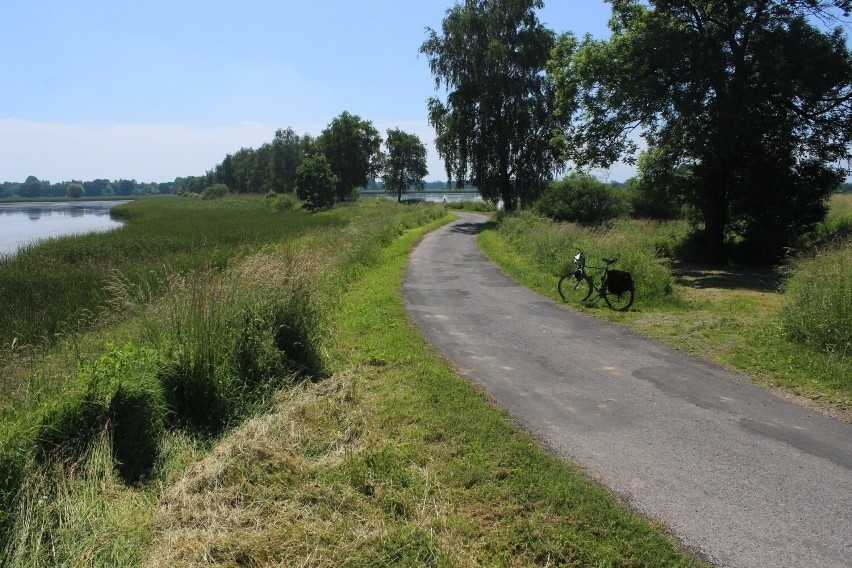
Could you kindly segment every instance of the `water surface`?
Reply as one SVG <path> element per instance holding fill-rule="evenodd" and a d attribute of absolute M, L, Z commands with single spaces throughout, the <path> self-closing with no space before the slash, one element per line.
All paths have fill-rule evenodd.
<path fill-rule="evenodd" d="M 0 256 L 12 255 L 22 246 L 45 238 L 74 235 L 111 230 L 122 225 L 109 217 L 109 210 L 113 207 L 128 201 L 89 201 L 87 202 L 65 202 L 33 203 L 25 202 L 0 204 Z"/>

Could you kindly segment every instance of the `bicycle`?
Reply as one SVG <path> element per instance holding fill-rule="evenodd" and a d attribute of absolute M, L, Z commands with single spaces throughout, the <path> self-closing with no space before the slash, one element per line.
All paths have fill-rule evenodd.
<path fill-rule="evenodd" d="M 616 262 L 618 258 L 604 258 L 605 266 L 587 266 L 584 252 L 580 250 L 574 259 L 577 269 L 566 273 L 560 277 L 557 288 L 564 303 L 570 300 L 581 302 L 585 302 L 602 298 L 610 308 L 616 311 L 625 311 L 633 305 L 635 285 L 629 272 L 617 270 L 610 270 L 610 266 Z M 595 284 L 593 277 L 586 272 L 586 268 L 603 271 L 600 288 Z M 597 297 L 591 298 L 593 292 L 597 292 Z"/>

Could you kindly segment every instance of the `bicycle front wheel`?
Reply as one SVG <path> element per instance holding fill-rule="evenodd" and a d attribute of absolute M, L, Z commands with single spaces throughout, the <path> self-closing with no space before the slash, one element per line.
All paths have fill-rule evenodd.
<path fill-rule="evenodd" d="M 575 278 L 574 273 L 568 273 L 561 277 L 558 284 L 558 290 L 561 297 L 564 302 L 585 302 L 592 294 L 592 284 L 590 279 L 586 275 L 579 280 Z"/>
<path fill-rule="evenodd" d="M 612 309 L 616 311 L 625 311 L 631 307 L 634 299 L 634 291 L 630 289 L 619 294 L 607 291 L 604 295 L 604 299 L 607 305 Z"/>

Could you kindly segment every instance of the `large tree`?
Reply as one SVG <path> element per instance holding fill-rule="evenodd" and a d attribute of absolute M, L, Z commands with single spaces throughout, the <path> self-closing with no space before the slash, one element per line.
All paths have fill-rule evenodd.
<path fill-rule="evenodd" d="M 276 191 L 291 193 L 295 191 L 295 172 L 304 157 L 301 138 L 289 126 L 286 130 L 282 129 L 276 130 L 274 139 L 272 143 L 273 155 L 273 185 Z"/>
<path fill-rule="evenodd" d="M 502 200 L 507 211 L 535 199 L 544 185 L 551 180 L 559 162 L 548 144 L 553 115 L 553 92 L 543 75 L 555 35 L 539 23 L 535 10 L 543 6 L 542 0 L 466 0 L 447 11 L 440 33 L 427 28 L 428 37 L 419 50 L 428 57 L 436 88 L 445 88 L 448 92 L 445 103 L 438 98 L 428 99 L 429 120 L 436 130 L 436 148 L 446 165 L 448 177 L 455 177 L 459 186 L 469 179 L 486 199 Z"/>
<path fill-rule="evenodd" d="M 347 199 L 353 192 L 355 188 L 365 186 L 368 179 L 374 180 L 380 172 L 382 160 L 380 149 L 382 141 L 380 135 L 371 122 L 345 111 L 340 116 L 336 117 L 320 135 L 315 142 L 327 159 L 333 172 L 338 179 L 336 195 L 339 202 Z"/>
<path fill-rule="evenodd" d="M 720 262 L 726 260 L 725 238 L 739 239 L 764 256 L 774 254 L 825 214 L 826 198 L 846 173 L 839 164 L 849 159 L 852 136 L 852 60 L 841 29 L 827 30 L 839 12 L 848 12 L 852 4 L 849 0 L 614 0 L 609 41 L 587 39 L 578 46 L 572 35 L 560 38 L 548 74 L 555 83 L 561 118 L 572 125 L 558 138 L 566 157 L 584 165 L 607 166 L 618 158 L 630 158 L 636 149 L 634 132 L 641 132 L 658 157 L 668 158 L 670 169 L 691 172 L 684 197 L 702 212 L 706 259 Z"/>
<path fill-rule="evenodd" d="M 385 190 L 396 195 L 400 202 L 402 195 L 412 188 L 422 191 L 424 187 L 424 178 L 428 173 L 426 161 L 426 148 L 418 136 L 404 132 L 398 129 L 388 129 L 385 144 L 387 151 L 383 171 L 383 181 Z"/>

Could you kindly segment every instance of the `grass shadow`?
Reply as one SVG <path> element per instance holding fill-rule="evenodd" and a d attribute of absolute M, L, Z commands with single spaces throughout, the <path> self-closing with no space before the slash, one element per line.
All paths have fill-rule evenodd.
<path fill-rule="evenodd" d="M 721 267 L 683 262 L 672 264 L 672 273 L 678 283 L 684 286 L 702 289 L 718 288 L 736 290 L 746 290 L 758 292 L 777 292 L 783 280 L 782 275 L 775 269 L 771 267 Z"/>

